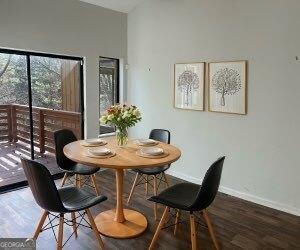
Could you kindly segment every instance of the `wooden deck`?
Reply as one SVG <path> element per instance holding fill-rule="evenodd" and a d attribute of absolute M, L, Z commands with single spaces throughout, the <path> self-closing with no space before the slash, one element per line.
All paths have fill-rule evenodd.
<path fill-rule="evenodd" d="M 0 105 L 0 189 L 4 186 L 24 181 L 25 178 L 22 167 L 20 164 L 20 157 L 25 157 L 30 158 L 30 132 L 29 111 L 28 106 L 16 104 L 10 104 L 8 105 Z M 56 130 L 65 128 L 73 131 L 77 138 L 81 138 L 81 113 L 70 111 L 54 110 L 38 107 L 33 107 L 33 125 L 34 141 L 35 159 L 47 166 L 52 174 L 55 174 L 60 172 L 56 164 L 56 161 L 54 155 L 55 151 L 53 134 Z"/>
<path fill-rule="evenodd" d="M 29 145 L 23 142 L 11 143 L 13 142 L 0 142 L 0 188 L 9 185 L 19 182 L 25 181 L 26 179 L 21 164 L 20 157 L 22 157 L 30 159 L 30 150 Z M 57 166 L 54 154 L 48 152 L 40 153 L 38 149 L 35 152 L 35 159 L 45 165 L 53 175 L 61 172 Z"/>

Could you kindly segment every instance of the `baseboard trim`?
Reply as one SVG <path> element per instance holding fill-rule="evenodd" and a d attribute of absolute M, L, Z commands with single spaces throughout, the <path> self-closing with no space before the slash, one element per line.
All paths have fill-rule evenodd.
<path fill-rule="evenodd" d="M 278 210 L 298 216 L 300 216 L 300 209 L 294 207 L 288 206 L 284 204 L 265 199 L 246 193 L 234 190 L 233 189 L 222 186 L 220 186 L 219 191 L 226 194 L 251 202 Z M 199 184 L 201 184 L 202 180 L 179 172 L 171 170 L 168 170 L 167 173 L 172 176 L 178 178 L 194 183 Z"/>

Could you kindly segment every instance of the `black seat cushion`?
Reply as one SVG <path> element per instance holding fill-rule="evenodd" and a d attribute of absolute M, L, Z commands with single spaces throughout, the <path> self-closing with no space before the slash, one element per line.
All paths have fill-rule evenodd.
<path fill-rule="evenodd" d="M 164 165 L 164 166 L 149 168 L 145 168 L 133 169 L 134 172 L 136 172 L 147 175 L 156 175 L 161 173 L 167 170 L 168 168 L 169 170 L 170 165 Z"/>
<path fill-rule="evenodd" d="M 149 198 L 149 200 L 158 203 L 165 205 L 169 207 L 175 208 L 183 210 L 187 210 L 189 211 L 191 206 L 194 202 L 196 198 L 199 191 L 200 185 L 189 183 L 181 183 L 170 187 L 161 192 L 159 195 Z"/>
<path fill-rule="evenodd" d="M 90 175 L 95 173 L 101 169 L 97 167 L 92 167 L 80 164 L 76 164 L 73 166 L 69 166 L 68 168 L 64 168 L 63 171 L 74 174 L 86 175 Z"/>
<path fill-rule="evenodd" d="M 95 195 L 88 190 L 88 188 L 80 188 L 80 189 L 76 187 L 62 187 L 64 188 L 58 189 L 58 191 L 59 195 L 64 206 L 69 212 L 73 211 L 77 211 L 89 208 L 106 200 L 107 200 L 107 197 L 102 195 L 98 196 Z"/>

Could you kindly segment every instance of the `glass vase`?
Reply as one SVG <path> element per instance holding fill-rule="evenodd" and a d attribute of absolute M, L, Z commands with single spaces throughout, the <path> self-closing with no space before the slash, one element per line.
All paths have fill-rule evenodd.
<path fill-rule="evenodd" d="M 116 129 L 116 133 L 117 145 L 120 147 L 125 147 L 128 141 L 128 132 L 127 128 L 118 128 Z"/>

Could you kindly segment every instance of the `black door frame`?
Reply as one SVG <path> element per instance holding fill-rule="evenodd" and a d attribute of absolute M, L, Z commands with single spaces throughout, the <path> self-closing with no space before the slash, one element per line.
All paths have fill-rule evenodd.
<path fill-rule="evenodd" d="M 85 138 L 84 137 L 84 117 L 85 113 L 84 100 L 84 73 L 83 71 L 84 61 L 83 57 L 70 56 L 57 54 L 46 53 L 29 51 L 14 49 L 0 48 L 0 53 L 26 56 L 26 64 L 28 87 L 28 105 L 29 109 L 30 131 L 30 141 L 31 159 L 35 160 L 34 159 L 34 151 L 33 128 L 32 105 L 32 97 L 31 78 L 30 57 L 32 56 L 45 57 L 66 60 L 80 61 L 80 71 L 79 69 L 80 77 L 80 99 L 81 105 L 80 109 L 81 115 L 81 139 Z M 27 180 L 19 182 L 0 187 L 0 193 L 2 193 L 27 186 L 28 184 Z M 55 179 L 63 177 L 63 173 L 53 174 L 53 176 Z"/>

